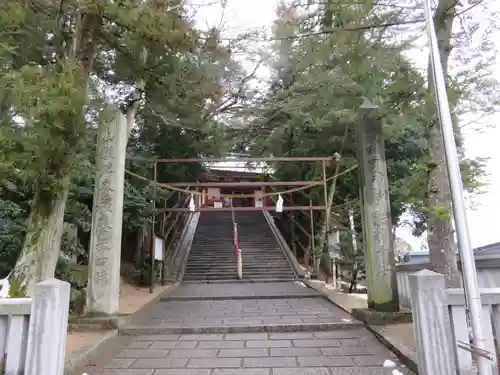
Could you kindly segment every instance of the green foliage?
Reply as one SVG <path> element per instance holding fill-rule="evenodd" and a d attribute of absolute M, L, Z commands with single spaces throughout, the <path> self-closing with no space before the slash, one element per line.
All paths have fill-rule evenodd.
<path fill-rule="evenodd" d="M 71 274 L 74 266 L 74 262 L 72 260 L 73 257 L 86 257 L 86 252 L 82 245 L 79 243 L 77 238 L 72 238 L 68 232 L 64 232 L 63 234 L 61 246 L 61 253 L 58 262 L 56 270 L 56 277 L 63 280 L 71 281 Z"/>
<path fill-rule="evenodd" d="M 293 46 L 287 46 L 287 41 L 278 42 L 277 50 L 280 54 L 274 65 L 276 88 L 260 105 L 266 114 L 253 125 L 258 129 L 264 127 L 269 132 L 255 131 L 261 136 L 251 145 L 256 153 L 293 156 L 331 155 L 338 151 L 342 157 L 342 170 L 357 164 L 356 155 L 354 124 L 363 96 L 375 100 L 384 119 L 386 136 L 386 150 L 393 218 L 395 222 L 409 204 L 408 197 L 423 199 L 426 188 L 422 179 L 418 185 L 407 185 L 406 180 L 418 167 L 426 152 L 425 121 L 421 115 L 423 108 L 423 80 L 402 55 L 403 46 L 385 44 L 362 33 L 352 32 L 338 32 L 333 34 L 319 35 L 295 41 Z M 328 10 L 313 11 L 306 17 L 296 17 L 289 21 L 281 19 L 277 21 L 277 36 L 285 21 L 288 29 L 292 25 L 303 32 L 320 27 L 327 17 L 335 15 L 334 23 L 366 21 L 366 9 L 346 6 L 332 13 Z M 356 170 L 338 179 L 334 201 L 334 212 L 341 213 L 345 202 L 359 200 L 358 178 Z M 277 176 L 282 179 L 321 179 L 321 166 L 303 163 L 276 166 Z M 324 201 L 322 189 L 316 189 L 311 196 L 318 205 Z M 327 174 L 333 175 L 335 168 L 334 164 L 327 167 Z M 290 9 L 282 13 L 290 18 Z M 329 1 L 330 7 L 337 2 Z M 346 141 L 343 134 L 348 131 Z"/>
<path fill-rule="evenodd" d="M 22 248 L 28 214 L 32 210 L 44 209 L 44 214 L 50 215 L 52 202 L 69 190 L 64 220 L 78 229 L 78 238 L 63 236 L 57 275 L 66 278 L 71 274 L 67 258 L 75 255 L 85 260 L 91 223 L 92 202 L 94 190 L 96 141 L 100 110 L 109 103 L 126 104 L 126 98 L 135 82 L 144 80 L 145 94 L 137 113 L 136 124 L 129 139 L 127 169 L 145 179 L 125 175 L 123 230 L 128 239 L 150 223 L 153 211 L 152 158 L 219 156 L 229 144 L 224 138 L 224 125 L 215 115 L 231 108 L 231 86 L 239 83 L 244 72 L 234 61 L 228 48 L 220 41 L 217 29 L 204 33 L 194 27 L 185 7 L 174 1 L 168 1 L 165 7 L 131 0 L 119 4 L 97 1 L 89 9 L 86 4 L 62 3 L 56 7 L 36 0 L 28 6 L 16 0 L 6 0 L 0 6 L 0 138 L 0 275 L 10 272 Z M 206 172 L 200 164 L 159 165 L 157 178 L 160 182 L 195 181 Z M 157 205 L 170 204 L 174 192 L 157 188 Z M 32 228 L 37 232 L 44 228 Z M 95 60 L 92 52 L 95 47 Z"/>
<path fill-rule="evenodd" d="M 24 233 L 24 218 L 23 211 L 19 205 L 12 201 L 5 200 L 0 198 L 0 278 L 6 277 L 9 273 L 16 260 L 21 247 Z"/>
<path fill-rule="evenodd" d="M 117 3 L 98 0 L 91 4 L 68 2 L 55 5 L 35 0 L 28 4 L 17 0 L 3 0 L 0 5 L 0 255 L 1 273 L 10 270 L 22 246 L 29 210 L 50 211 L 54 200 L 68 193 L 64 222 L 77 226 L 80 243 L 63 239 L 63 253 L 83 255 L 88 244 L 82 239 L 90 231 L 95 172 L 96 139 L 100 110 L 110 102 L 125 106 L 136 81 L 145 85 L 127 150 L 127 170 L 143 178 L 126 175 L 123 223 L 124 236 L 131 237 L 151 222 L 153 201 L 153 158 L 218 156 L 229 150 L 248 150 L 257 155 L 311 156 L 341 153 L 343 170 L 357 164 L 353 123 L 363 96 L 377 103 L 386 125 L 386 149 L 390 187 L 392 216 L 395 223 L 403 211 L 408 209 L 417 214 L 416 230 L 425 229 L 427 178 L 431 161 L 426 138 L 427 119 L 425 81 L 405 57 L 406 42 L 396 42 L 385 28 L 357 31 L 355 26 L 401 21 L 398 11 L 366 3 L 329 0 L 300 13 L 293 7 L 281 6 L 275 29 L 276 42 L 273 48 L 271 91 L 263 96 L 248 84 L 248 73 L 234 60 L 231 47 L 221 40 L 218 30 L 198 31 L 183 2 L 172 0 L 163 3 L 128 0 Z M 358 209 L 359 191 L 357 171 L 353 170 L 338 179 L 333 206 L 342 224 L 346 224 L 346 207 Z M 159 164 L 157 177 L 160 182 L 197 181 L 207 172 L 201 164 Z M 322 166 L 302 163 L 275 165 L 275 178 L 286 180 L 320 179 Z M 463 160 L 462 169 L 467 189 L 476 191 L 483 173 L 482 161 Z M 175 197 L 171 191 L 157 187 L 156 205 L 171 204 Z M 314 204 L 323 204 L 323 188 L 317 187 L 310 192 Z M 456 101 L 465 92 L 459 81 L 453 91 Z M 295 204 L 309 205 L 309 199 L 295 193 Z M 228 124 L 239 124 L 242 119 L 251 126 L 244 129 L 228 128 Z M 240 113 L 233 109 L 250 100 L 254 105 Z M 323 218 L 317 212 L 315 219 L 318 234 Z M 297 217 L 307 228 L 309 218 L 297 213 Z M 305 38 L 289 39 L 291 33 L 308 34 Z M 351 31 L 327 31 L 348 25 Z M 329 175 L 334 174 L 334 163 L 326 167 Z M 59 271 L 61 275 L 69 272 L 61 262 Z M 359 231 L 359 214 L 356 225 Z"/>
<path fill-rule="evenodd" d="M 19 172 L 10 168 L 6 168 L 4 176 L 0 182 L 0 278 L 6 277 L 10 272 L 16 260 L 23 242 L 23 238 L 25 230 L 25 222 L 27 215 L 29 204 L 27 197 L 30 193 L 26 191 L 26 186 Z"/>
<path fill-rule="evenodd" d="M 343 1 L 330 0 L 317 7 L 302 6 L 303 11 L 283 5 L 278 8 L 278 18 L 275 22 L 275 36 L 277 40 L 273 50 L 271 92 L 255 105 L 249 145 L 253 153 L 280 156 L 326 156 L 337 152 L 341 154 L 341 172 L 357 164 L 354 126 L 358 109 L 364 97 L 376 103 L 384 123 L 386 153 L 393 224 L 398 225 L 401 214 L 408 210 L 415 215 L 415 233 L 421 233 L 425 230 L 428 208 L 427 196 L 430 155 L 428 139 L 428 96 L 424 78 L 404 55 L 408 45 L 406 41 L 396 42 L 385 29 L 372 28 L 355 30 L 356 26 L 403 22 L 397 10 L 369 3 L 361 5 Z M 342 224 L 347 225 L 346 202 L 352 207 L 359 209 L 359 182 L 356 170 L 337 179 L 332 213 L 339 215 Z M 322 178 L 320 165 L 301 163 L 284 163 L 275 166 L 275 178 L 283 180 L 317 180 Z M 471 193 L 481 186 L 484 165 L 481 161 L 463 160 L 462 170 L 466 187 Z M 312 189 L 311 196 L 315 204 L 324 204 L 323 188 Z M 307 198 L 295 193 L 294 200 L 296 204 L 308 204 Z M 318 216 L 316 220 L 316 230 L 320 232 L 324 219 Z M 336 169 L 333 163 L 327 167 L 327 174 L 331 177 Z M 453 100 L 457 100 L 461 88 L 453 87 Z M 308 37 L 291 39 L 290 35 L 299 33 Z M 349 30 L 328 30 L 349 25 Z M 308 218 L 297 215 L 306 227 Z M 355 218 L 360 231 L 359 210 Z M 345 130 L 349 133 L 344 141 Z"/>

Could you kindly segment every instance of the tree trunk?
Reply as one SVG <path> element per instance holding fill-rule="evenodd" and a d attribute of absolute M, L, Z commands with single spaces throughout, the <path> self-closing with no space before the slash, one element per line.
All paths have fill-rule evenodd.
<path fill-rule="evenodd" d="M 454 239 L 454 230 L 452 225 L 450 184 L 449 183 L 442 132 L 436 117 L 429 124 L 429 139 L 432 161 L 429 167 L 428 201 L 430 210 L 428 216 L 428 243 L 430 251 L 430 258 L 433 269 L 445 276 L 447 287 L 458 287 L 460 283 L 460 275 L 457 267 L 456 256 L 456 247 Z M 456 0 L 440 0 L 434 19 L 439 51 L 446 80 L 448 71 L 447 66 L 452 47 L 451 40 Z M 431 68 L 429 63 L 428 75 L 429 89 L 434 91 L 434 80 Z"/>
<path fill-rule="evenodd" d="M 54 277 L 56 267 L 60 252 L 61 238 L 63 231 L 64 214 L 73 172 L 71 165 L 67 160 L 75 157 L 73 149 L 77 146 L 71 142 L 79 142 L 78 139 L 71 140 L 67 139 L 67 148 L 62 161 L 57 161 L 55 157 L 47 159 L 47 169 L 54 172 L 50 186 L 37 186 L 27 222 L 27 229 L 24 244 L 13 272 L 10 292 L 11 296 L 32 296 L 34 285 L 38 282 Z M 84 12 L 75 28 L 76 30 L 73 42 L 63 59 L 76 59 L 86 83 L 91 72 L 96 53 L 97 39 L 102 19 L 100 14 L 91 12 Z M 65 123 L 66 128 L 61 130 L 71 135 L 77 126 L 85 126 L 81 118 L 68 119 Z M 81 116 L 85 115 L 82 108 Z M 87 91 L 87 86 L 81 89 Z"/>
<path fill-rule="evenodd" d="M 137 240 L 134 257 L 134 261 L 137 268 L 139 268 L 142 264 L 142 252 L 144 240 L 144 234 L 145 230 L 143 225 L 138 231 L 137 234 Z"/>
<path fill-rule="evenodd" d="M 348 292 L 350 294 L 354 292 L 352 291 L 357 291 L 357 280 L 359 269 L 359 265 L 358 267 L 357 261 L 354 261 L 351 274 L 351 280 Z"/>
<path fill-rule="evenodd" d="M 21 254 L 16 263 L 16 267 L 12 276 L 10 295 L 12 297 L 25 296 L 33 296 L 35 283 L 54 277 L 59 254 L 63 229 L 63 223 L 64 215 L 69 189 L 69 178 L 63 176 L 63 186 L 60 191 L 54 194 L 37 194 L 32 201 L 30 214 L 28 218 L 25 238 Z"/>

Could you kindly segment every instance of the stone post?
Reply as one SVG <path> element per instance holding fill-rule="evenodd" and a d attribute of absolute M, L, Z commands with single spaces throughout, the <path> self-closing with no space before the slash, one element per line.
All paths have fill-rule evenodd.
<path fill-rule="evenodd" d="M 330 225 L 331 230 L 327 237 L 328 251 L 331 265 L 332 277 L 332 287 L 337 289 L 336 268 L 337 268 L 336 261 L 339 256 L 340 246 L 340 237 L 339 224 L 337 219 L 332 217 Z"/>
<path fill-rule="evenodd" d="M 418 371 L 420 375 L 456 375 L 457 371 L 455 359 L 455 350 L 448 307 L 445 300 L 445 281 L 444 276 L 435 272 L 425 269 L 413 274 L 409 275 L 409 281 L 412 305 L 413 323 L 418 361 Z"/>
<path fill-rule="evenodd" d="M 96 160 L 96 174 L 93 205 L 89 263 L 89 273 L 87 295 L 87 309 L 90 314 L 101 315 L 113 315 L 118 314 L 120 285 L 120 269 L 122 226 L 125 164 L 128 135 L 128 128 L 126 118 L 117 106 L 110 106 L 103 113 L 99 127 Z"/>
<path fill-rule="evenodd" d="M 70 295 L 70 284 L 56 279 L 50 279 L 36 284 L 31 308 L 28 339 L 26 350 L 26 361 L 24 374 L 29 375 L 47 374 L 56 375 L 63 375 L 64 371 L 68 318 L 69 303 Z"/>
<path fill-rule="evenodd" d="M 368 308 L 380 311 L 395 311 L 399 310 L 394 254 L 391 231 L 392 227 L 391 221 L 388 182 L 382 121 L 378 114 L 377 107 L 366 99 L 359 109 L 356 125 L 357 150 L 362 214 L 363 242 L 368 285 Z"/>

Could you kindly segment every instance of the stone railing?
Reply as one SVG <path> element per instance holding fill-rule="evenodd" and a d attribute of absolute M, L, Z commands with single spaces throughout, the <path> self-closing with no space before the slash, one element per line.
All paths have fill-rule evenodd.
<path fill-rule="evenodd" d="M 300 278 L 306 277 L 306 271 L 302 267 L 283 236 L 280 230 L 276 224 L 274 219 L 272 215 L 268 212 L 264 211 L 263 214 L 271 229 L 285 255 L 296 274 Z"/>
<path fill-rule="evenodd" d="M 185 217 L 183 224 L 182 230 L 176 242 L 168 243 L 172 250 L 166 250 L 164 265 L 164 271 L 162 274 L 162 284 L 166 281 L 173 282 L 181 280 L 185 271 L 185 266 L 187 262 L 198 224 L 198 221 L 200 216 L 200 212 L 190 213 L 184 213 Z"/>
<path fill-rule="evenodd" d="M 498 375 L 498 350 L 496 346 L 500 341 L 500 288 L 481 288 L 480 292 L 483 315 L 483 337 L 485 341 L 485 347 L 481 350 L 474 348 L 470 345 L 470 333 L 468 327 L 468 320 L 463 289 L 446 289 L 443 275 L 425 269 L 412 274 L 408 278 L 413 310 L 413 323 L 417 353 L 419 374 L 430 375 L 446 375 L 467 374 Z"/>
<path fill-rule="evenodd" d="M 163 212 L 163 216 L 160 226 L 160 236 L 164 242 L 164 250 L 161 277 L 161 284 L 164 285 L 166 281 L 171 282 L 178 281 L 179 274 L 182 270 L 183 265 L 187 259 L 186 255 L 189 251 L 195 234 L 199 217 L 199 211 L 189 212 Z M 172 208 L 189 208 L 190 201 L 191 197 L 179 194 L 177 202 Z"/>
<path fill-rule="evenodd" d="M 427 263 L 411 263 L 397 264 L 396 269 L 399 300 L 402 307 L 411 308 L 411 300 L 409 284 L 409 275 L 424 269 L 431 269 L 430 264 L 426 262 Z M 500 258 L 483 257 L 481 258 L 477 257 L 475 262 L 476 264 L 479 286 L 481 288 L 495 288 L 500 287 Z"/>
<path fill-rule="evenodd" d="M 54 279 L 36 284 L 33 298 L 12 298 L 0 299 L 0 353 L 2 374 L 13 374 L 36 375 L 40 374 L 63 375 L 65 359 L 65 351 L 67 334 L 70 287 L 69 283 Z"/>

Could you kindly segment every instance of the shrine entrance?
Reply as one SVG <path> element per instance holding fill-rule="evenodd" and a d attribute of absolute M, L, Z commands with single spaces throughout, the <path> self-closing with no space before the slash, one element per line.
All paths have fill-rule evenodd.
<path fill-rule="evenodd" d="M 241 188 L 235 189 L 229 188 L 221 189 L 221 195 L 228 197 L 222 199 L 227 201 L 229 207 L 255 207 L 255 199 L 252 195 L 255 193 L 255 189 Z"/>
<path fill-rule="evenodd" d="M 163 250 L 156 255 L 151 245 L 152 269 L 162 270 L 175 254 L 178 244 L 190 223 L 192 217 L 198 217 L 201 212 L 232 212 L 232 219 L 236 244 L 238 240 L 236 233 L 238 212 L 247 211 L 261 211 L 269 222 L 273 223 L 287 241 L 294 257 L 300 256 L 306 269 L 311 270 L 318 267 L 319 258 L 323 252 L 322 242 L 316 243 L 315 223 L 319 220 L 325 221 L 319 238 L 329 232 L 328 207 L 328 183 L 344 173 L 348 173 L 352 168 L 348 169 L 337 175 L 327 177 L 327 168 L 338 161 L 337 155 L 326 157 L 316 157 L 218 158 L 160 159 L 153 161 L 154 171 L 154 192 L 155 198 L 157 188 L 173 191 L 169 199 L 159 203 L 157 198 L 153 200 L 153 211 L 151 235 Z M 199 180 L 168 183 L 159 181 L 157 171 L 158 165 L 171 163 L 200 164 L 206 168 L 206 172 Z M 322 172 L 317 180 L 277 181 L 269 171 L 281 163 L 307 163 L 318 164 L 318 170 Z M 162 281 L 164 275 L 161 271 L 155 272 L 151 282 L 151 290 L 158 274 Z M 323 196 L 318 200 L 313 201 L 313 196 Z"/>

